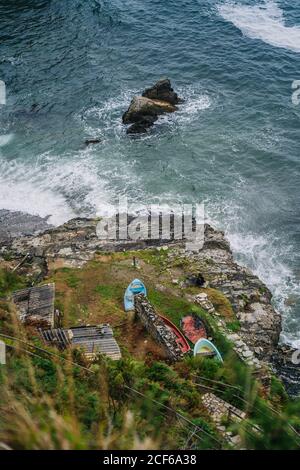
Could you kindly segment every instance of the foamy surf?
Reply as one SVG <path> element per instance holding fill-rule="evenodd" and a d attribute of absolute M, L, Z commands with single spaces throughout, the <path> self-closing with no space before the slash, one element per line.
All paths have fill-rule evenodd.
<path fill-rule="evenodd" d="M 240 215 L 240 207 L 234 203 L 227 206 L 221 203 L 211 204 L 207 200 L 206 209 L 206 217 L 208 223 L 225 231 L 225 235 L 229 241 L 235 258 L 238 263 L 247 267 L 266 284 L 272 293 L 274 306 L 282 314 L 283 324 L 283 331 L 281 337 L 283 342 L 292 344 L 295 347 L 300 346 L 298 319 L 294 316 L 295 305 L 299 304 L 300 300 L 299 291 L 299 280 L 295 279 L 295 274 L 289 266 L 290 262 L 294 255 L 295 249 L 287 240 L 282 240 L 282 243 L 278 243 L 277 236 L 273 232 L 261 234 L 256 230 L 252 232 L 247 225 L 247 219 L 243 224 L 243 219 Z M 294 301 L 290 305 L 290 298 Z"/>
<path fill-rule="evenodd" d="M 44 218 L 49 216 L 48 221 L 50 225 L 59 225 L 65 222 L 75 216 L 73 212 L 67 204 L 63 197 L 32 182 L 18 181 L 14 180 L 8 181 L 2 179 L 2 176 L 0 179 L 0 193 L 1 209 L 31 214 Z"/>
<path fill-rule="evenodd" d="M 269 287 L 272 292 L 275 306 L 282 314 L 284 323 L 291 319 L 292 310 L 288 303 L 289 299 L 294 298 L 299 300 L 299 285 L 294 277 L 285 260 L 291 255 L 292 247 L 284 245 L 280 247 L 276 247 L 274 241 L 275 237 L 271 235 L 260 236 L 256 234 L 228 231 L 228 236 L 233 251 L 238 260 L 247 266 Z M 297 346 L 299 342 L 299 333 L 298 329 L 287 328 L 282 336 L 283 341 Z"/>
<path fill-rule="evenodd" d="M 229 22 L 233 23 L 236 27 L 240 29 L 244 35 L 253 39 L 258 39 L 273 46 L 290 50 L 296 52 L 300 52 L 300 26 L 287 26 L 286 23 L 283 10 L 273 1 L 266 1 L 257 5 L 250 6 L 234 2 L 228 2 L 217 6 L 218 11 L 222 18 Z"/>
<path fill-rule="evenodd" d="M 57 226 L 77 216 L 93 215 L 93 208 L 90 208 L 90 197 L 96 199 L 98 203 L 105 206 L 107 198 L 104 190 L 96 174 L 88 168 L 85 161 L 75 161 L 41 154 L 38 166 L 31 163 L 17 161 L 9 162 L 1 161 L 0 190 L 0 208 L 12 211 L 18 211 L 42 217 L 47 217 L 50 224 Z"/>
<path fill-rule="evenodd" d="M 174 123 L 178 124 L 183 125 L 189 124 L 193 122 L 199 117 L 207 110 L 212 107 L 213 101 L 212 97 L 204 90 L 196 85 L 188 86 L 184 89 L 178 89 L 178 93 L 180 97 L 184 100 L 182 104 L 178 105 L 178 109 L 175 113 L 162 115 L 159 119 L 156 125 L 162 123 Z"/>
<path fill-rule="evenodd" d="M 39 156 L 37 162 L 16 160 L 10 161 L 3 159 L 1 163 L 0 186 L 0 209 L 21 212 L 48 218 L 50 224 L 57 226 L 75 217 L 92 217 L 98 215 L 110 215 L 113 210 L 112 204 L 117 198 L 119 193 L 126 193 L 126 189 L 131 183 L 133 178 L 138 183 L 138 177 L 133 174 L 131 166 L 122 160 L 122 155 L 117 152 L 109 158 L 105 158 L 101 155 L 95 156 L 93 147 L 79 151 L 77 154 L 51 155 L 47 153 Z M 103 146 L 102 151 L 106 157 L 107 147 Z"/>
<path fill-rule="evenodd" d="M 180 123 L 188 123 L 192 121 L 199 115 L 204 111 L 211 107 L 212 103 L 211 98 L 207 95 L 203 93 L 197 93 L 195 90 L 195 93 L 188 97 L 182 105 L 180 105 L 178 110 L 173 116 L 176 121 Z"/>
<path fill-rule="evenodd" d="M 5 147 L 3 146 L 7 145 L 13 140 L 14 136 L 13 134 L 6 134 L 4 135 L 0 135 L 0 147 Z"/>

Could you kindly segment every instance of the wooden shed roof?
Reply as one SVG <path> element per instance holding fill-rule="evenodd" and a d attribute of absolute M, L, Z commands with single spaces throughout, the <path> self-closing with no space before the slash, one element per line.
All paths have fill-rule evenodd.
<path fill-rule="evenodd" d="M 26 322 L 32 318 L 44 320 L 50 327 L 54 327 L 54 312 L 55 290 L 55 283 L 24 289 L 14 292 L 12 297 L 20 317 L 21 321 Z"/>
<path fill-rule="evenodd" d="M 39 330 L 41 336 L 46 343 L 55 345 L 60 349 L 64 349 L 69 346 L 82 348 L 85 352 L 85 354 L 89 359 L 93 359 L 98 353 L 108 355 L 112 359 L 117 360 L 121 358 L 121 351 L 113 335 L 113 331 L 109 325 L 105 324 L 104 325 L 92 326 L 72 327 L 68 329 L 61 329 Z"/>

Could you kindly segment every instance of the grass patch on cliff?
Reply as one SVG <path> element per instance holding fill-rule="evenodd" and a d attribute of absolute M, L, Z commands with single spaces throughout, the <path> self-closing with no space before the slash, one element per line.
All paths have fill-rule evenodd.
<path fill-rule="evenodd" d="M 99 254 L 81 269 L 61 268 L 52 273 L 51 278 L 56 284 L 56 305 L 63 313 L 64 318 L 63 322 L 64 326 L 72 326 L 88 324 L 110 323 L 114 329 L 120 345 L 136 357 L 140 358 L 143 354 L 151 354 L 158 358 L 162 357 L 158 346 L 147 334 L 138 321 L 133 325 L 128 321 L 129 316 L 124 312 L 123 299 L 125 290 L 130 282 L 136 277 L 141 279 L 147 287 L 149 300 L 160 314 L 168 318 L 178 327 L 183 316 L 192 312 L 196 313 L 205 320 L 207 325 L 213 324 L 213 318 L 200 307 L 196 306 L 183 296 L 190 291 L 187 288 L 182 291 L 171 283 L 172 274 L 164 273 L 162 278 L 162 269 L 168 258 L 168 250 L 153 250 Z M 216 338 L 222 353 L 227 352 L 224 348 L 222 339 L 218 339 L 217 329 L 214 325 L 213 329 L 209 327 L 209 334 Z M 209 289 L 210 293 L 215 293 L 215 299 L 227 305 L 223 297 L 217 295 L 213 289 Z M 137 262 L 137 269 L 133 265 L 133 259 L 135 255 Z"/>
<path fill-rule="evenodd" d="M 178 297 L 172 297 L 169 293 L 161 292 L 154 288 L 150 288 L 148 291 L 148 297 L 150 301 L 159 313 L 167 317 L 178 327 L 180 326 L 180 319 L 191 311 L 191 307 L 189 303 L 185 299 Z"/>
<path fill-rule="evenodd" d="M 99 285 L 95 288 L 95 292 L 100 295 L 100 297 L 107 300 L 112 299 L 114 299 L 116 295 L 116 288 L 115 286 L 107 285 Z"/>
<path fill-rule="evenodd" d="M 221 315 L 227 320 L 233 319 L 235 318 L 235 314 L 233 310 L 230 302 L 226 296 L 220 291 L 216 289 L 210 288 L 206 288 L 199 291 L 205 292 L 208 296 L 208 298 L 212 303 L 216 311 Z"/>
<path fill-rule="evenodd" d="M 148 297 L 150 301 L 160 314 L 167 317 L 178 327 L 180 327 L 180 320 L 185 316 L 193 312 L 197 313 L 201 316 L 207 313 L 202 309 L 193 305 L 185 299 L 174 295 L 172 296 L 169 291 L 162 292 L 152 288 L 148 290 Z"/>
<path fill-rule="evenodd" d="M 21 289 L 26 286 L 26 280 L 10 270 L 11 269 L 5 268 L 0 268 L 0 297 L 4 297 L 16 290 Z"/>
<path fill-rule="evenodd" d="M 239 321 L 237 320 L 229 322 L 226 323 L 226 327 L 233 332 L 237 332 L 241 329 L 241 325 Z"/>

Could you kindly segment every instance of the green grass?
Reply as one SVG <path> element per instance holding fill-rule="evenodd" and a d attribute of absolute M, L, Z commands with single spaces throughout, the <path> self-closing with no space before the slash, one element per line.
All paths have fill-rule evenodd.
<path fill-rule="evenodd" d="M 238 332 L 241 328 L 240 322 L 237 320 L 229 322 L 226 323 L 227 328 L 233 332 Z"/>
<path fill-rule="evenodd" d="M 248 419 L 244 424 L 251 423 L 258 425 L 262 431 L 260 435 L 246 434 L 242 447 L 254 449 L 296 449 L 298 444 L 295 435 L 289 427 L 289 422 L 299 429 L 300 401 L 292 401 L 287 398 L 279 381 L 273 378 L 268 401 L 280 411 L 278 415 L 271 410 L 268 402 L 259 395 L 259 384 L 251 374 L 251 370 L 233 354 L 231 346 L 218 330 L 214 320 L 197 306 L 192 306 L 183 299 L 150 289 L 149 296 L 158 309 L 176 323 L 182 315 L 193 311 L 209 323 L 214 332 L 214 341 L 222 351 L 225 360 L 223 364 L 208 359 L 187 357 L 183 361 L 171 366 L 163 362 L 135 360 L 128 353 L 122 360 L 115 362 L 100 357 L 91 367 L 92 375 L 68 362 L 42 357 L 31 357 L 13 350 L 9 352 L 7 366 L 0 369 L 0 440 L 17 449 L 63 448 L 78 449 L 100 449 L 109 441 L 110 448 L 128 449 L 147 438 L 151 439 L 151 448 L 164 449 L 170 448 L 177 449 L 184 448 L 187 438 L 191 433 L 175 415 L 165 410 L 164 405 L 182 414 L 205 432 L 205 439 L 198 441 L 194 435 L 191 444 L 196 448 L 215 449 L 217 439 L 224 449 L 228 447 L 219 434 L 207 411 L 202 407 L 201 396 L 208 391 L 197 387 L 199 382 L 209 386 L 216 395 L 241 409 L 250 408 Z M 101 285 L 96 288 L 95 292 L 109 300 L 116 294 L 113 286 Z M 86 366 L 86 362 L 79 351 L 73 351 L 71 357 L 66 351 L 60 356 Z M 131 393 L 129 389 L 137 390 L 141 395 Z M 226 429 L 230 429 L 231 423 L 226 423 Z M 128 412 L 132 418 L 128 425 Z M 19 328 L 13 335 L 20 334 Z M 220 382 L 234 387 L 224 386 Z"/>
<path fill-rule="evenodd" d="M 0 268 L 0 297 L 4 297 L 16 290 L 21 289 L 26 286 L 26 279 L 22 278 L 15 273 L 8 269 L 2 268 Z"/>
<path fill-rule="evenodd" d="M 148 296 L 149 300 L 158 311 L 163 315 L 167 317 L 178 327 L 180 326 L 180 321 L 182 317 L 192 312 L 192 307 L 190 303 L 186 300 L 180 297 L 171 296 L 164 292 L 159 291 L 156 289 L 150 288 L 148 291 Z"/>
<path fill-rule="evenodd" d="M 116 286 L 108 285 L 100 285 L 95 288 L 95 292 L 100 295 L 100 297 L 106 300 L 118 298 L 119 290 L 121 289 L 117 289 Z"/>
<path fill-rule="evenodd" d="M 80 280 L 73 272 L 69 274 L 67 278 L 66 276 L 66 283 L 68 286 L 69 287 L 75 289 L 80 285 Z"/>

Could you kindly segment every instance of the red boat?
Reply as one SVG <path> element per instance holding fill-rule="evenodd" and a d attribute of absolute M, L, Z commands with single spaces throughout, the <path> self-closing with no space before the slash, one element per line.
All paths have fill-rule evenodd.
<path fill-rule="evenodd" d="M 198 340 L 202 338 L 206 338 L 207 340 L 207 331 L 204 323 L 197 314 L 191 314 L 186 316 L 181 320 L 181 326 L 184 333 L 187 338 L 194 344 L 196 344 Z"/>
<path fill-rule="evenodd" d="M 177 339 L 176 341 L 178 346 L 184 354 L 191 350 L 190 346 L 188 342 L 184 336 L 176 326 L 167 318 L 161 315 L 159 315 L 160 317 L 164 322 L 167 327 L 172 330 L 175 335 L 176 335 Z"/>

